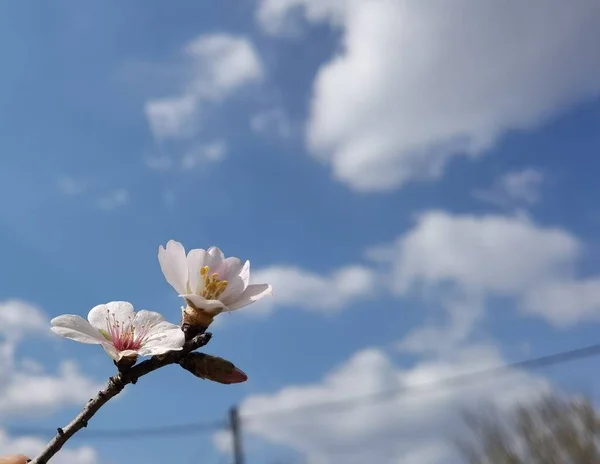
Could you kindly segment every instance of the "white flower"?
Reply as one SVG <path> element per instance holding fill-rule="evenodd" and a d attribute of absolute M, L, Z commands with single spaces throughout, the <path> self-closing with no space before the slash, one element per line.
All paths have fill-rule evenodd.
<path fill-rule="evenodd" d="M 77 315 L 62 315 L 51 320 L 51 330 L 58 335 L 83 343 L 92 344 L 100 344 L 108 354 L 112 358 L 117 362 L 124 358 L 157 355 L 172 351 L 181 350 L 185 340 L 184 334 L 179 326 L 166 322 L 160 313 L 144 310 L 135 313 L 131 303 L 119 301 L 99 305 L 91 309 L 88 315 L 88 321 Z"/>
<path fill-rule="evenodd" d="M 170 240 L 165 248 L 159 247 L 158 257 L 163 274 L 170 285 L 195 308 L 203 311 L 212 317 L 223 311 L 232 311 L 246 306 L 259 300 L 273 291 L 269 284 L 249 284 L 250 276 L 250 261 L 243 263 L 240 259 L 233 257 L 225 258 L 223 253 L 218 247 L 212 247 L 207 250 L 201 249 L 193 249 L 186 255 L 183 245 L 177 241 Z"/>

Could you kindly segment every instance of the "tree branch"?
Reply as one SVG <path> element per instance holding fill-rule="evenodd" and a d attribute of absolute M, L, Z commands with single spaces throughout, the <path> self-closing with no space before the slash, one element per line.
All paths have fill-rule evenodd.
<path fill-rule="evenodd" d="M 116 375 L 109 378 L 107 386 L 91 399 L 78 415 L 65 428 L 59 428 L 56 436 L 52 439 L 41 453 L 33 460 L 30 464 L 45 464 L 64 446 L 66 442 L 80 430 L 86 427 L 89 421 L 107 402 L 118 394 L 129 384 L 135 384 L 139 378 L 167 365 L 178 363 L 193 351 L 207 344 L 213 336 L 209 333 L 203 333 L 186 342 L 181 351 L 172 351 L 163 355 L 155 356 L 128 369 L 124 369 Z"/>

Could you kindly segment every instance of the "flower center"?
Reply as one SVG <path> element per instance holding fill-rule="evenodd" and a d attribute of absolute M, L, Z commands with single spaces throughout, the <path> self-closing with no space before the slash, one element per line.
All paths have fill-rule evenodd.
<path fill-rule="evenodd" d="M 209 274 L 209 266 L 203 266 L 200 271 L 200 275 L 204 284 L 204 288 L 199 294 L 206 299 L 211 300 L 218 299 L 221 295 L 226 289 L 228 285 L 228 280 L 219 280 L 219 273 Z"/>
<path fill-rule="evenodd" d="M 129 317 L 127 321 L 122 322 L 117 320 L 116 316 L 108 311 L 107 326 L 106 331 L 101 331 L 103 336 L 109 341 L 111 342 L 117 351 L 124 351 L 131 350 L 136 351 L 141 348 L 148 333 L 147 326 L 142 326 L 136 330 L 136 328 L 131 317 Z"/>

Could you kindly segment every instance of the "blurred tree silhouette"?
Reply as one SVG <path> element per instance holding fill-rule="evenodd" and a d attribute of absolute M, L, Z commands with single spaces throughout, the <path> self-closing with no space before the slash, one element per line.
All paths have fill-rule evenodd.
<path fill-rule="evenodd" d="M 486 408 L 482 410 L 467 412 L 464 417 L 471 434 L 468 438 L 456 440 L 456 444 L 464 461 L 469 464 L 600 464 L 600 417 L 589 399 L 585 398 L 567 399 L 554 395 L 527 405 L 521 405 L 506 413 L 500 412 L 494 408 Z"/>

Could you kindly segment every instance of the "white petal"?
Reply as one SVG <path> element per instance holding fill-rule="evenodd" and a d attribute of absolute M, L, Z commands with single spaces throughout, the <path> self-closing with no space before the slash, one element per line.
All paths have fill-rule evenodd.
<path fill-rule="evenodd" d="M 51 331 L 63 337 L 87 344 L 102 344 L 106 341 L 100 332 L 87 321 L 81 317 L 76 315 L 62 315 L 51 320 Z"/>
<path fill-rule="evenodd" d="M 98 329 L 106 330 L 109 325 L 112 325 L 116 322 L 123 324 L 127 324 L 134 320 L 135 315 L 133 306 L 131 303 L 122 301 L 115 301 L 104 304 L 98 305 L 90 310 L 88 317 L 90 324 Z"/>
<path fill-rule="evenodd" d="M 165 321 L 164 317 L 160 313 L 146 310 L 141 310 L 136 313 L 133 321 L 136 332 L 144 328 L 147 330 Z"/>
<path fill-rule="evenodd" d="M 162 354 L 171 351 L 176 351 L 181 350 L 185 342 L 185 336 L 180 327 L 165 321 L 154 327 L 154 329 L 150 331 L 143 346 L 139 349 L 139 354 L 143 356 L 148 356 Z"/>
<path fill-rule="evenodd" d="M 161 269 L 168 283 L 180 294 L 188 293 L 186 289 L 188 277 L 187 261 L 186 257 L 185 250 L 182 244 L 171 239 L 167 244 L 166 249 L 161 246 L 159 248 L 158 257 Z"/>
<path fill-rule="evenodd" d="M 249 277 L 249 270 L 250 264 L 248 260 L 242 265 L 241 261 L 237 258 L 232 257 L 225 260 L 227 271 L 227 275 L 228 285 L 225 291 L 220 298 L 224 303 L 232 302 L 238 299 L 238 296 L 245 290 L 248 285 Z"/>
<path fill-rule="evenodd" d="M 225 258 L 223 252 L 217 247 L 212 246 L 207 250 L 206 265 L 208 265 L 211 273 L 218 273 L 221 280 L 225 279 Z"/>
<path fill-rule="evenodd" d="M 197 295 L 190 294 L 188 295 L 183 295 L 183 297 L 190 301 L 196 308 L 204 310 L 210 312 L 216 310 L 220 308 L 225 308 L 226 306 L 222 301 L 218 300 L 208 300 L 201 296 Z"/>
<path fill-rule="evenodd" d="M 200 293 L 204 287 L 202 279 L 200 279 L 200 271 L 202 267 L 206 265 L 207 257 L 207 252 L 203 249 L 194 249 L 189 252 L 187 256 L 188 276 L 190 289 L 187 289 L 185 293 Z M 200 281 L 202 285 L 198 287 Z"/>
<path fill-rule="evenodd" d="M 229 310 L 236 310 L 255 302 L 268 295 L 272 294 L 272 289 L 271 285 L 267 284 L 256 284 L 254 285 L 250 285 L 241 293 L 236 301 L 228 305 Z"/>
<path fill-rule="evenodd" d="M 126 357 L 130 357 L 139 355 L 138 351 L 134 350 L 130 350 L 118 351 L 111 345 L 107 345 L 109 346 L 104 346 L 105 350 L 109 356 L 118 362 L 119 361 L 123 358 Z"/>

